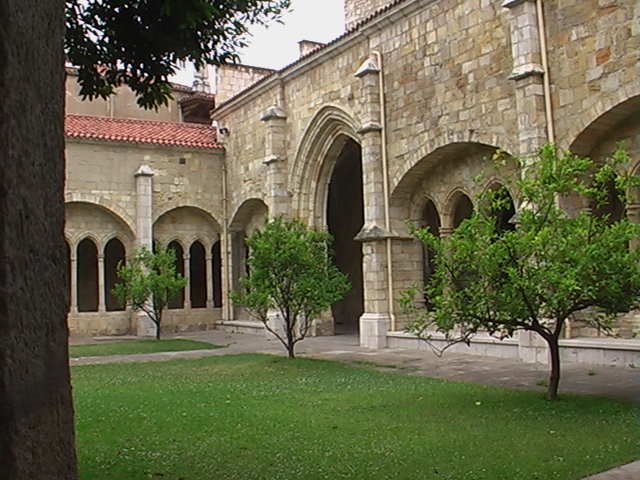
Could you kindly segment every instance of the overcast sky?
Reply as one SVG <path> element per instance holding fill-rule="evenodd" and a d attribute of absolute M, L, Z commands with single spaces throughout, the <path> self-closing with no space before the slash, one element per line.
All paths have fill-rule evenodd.
<path fill-rule="evenodd" d="M 245 64 L 255 66 L 279 69 L 292 62 L 298 58 L 298 46 L 297 42 L 304 39 L 321 42 L 327 42 L 339 36 L 344 30 L 344 0 L 292 0 L 292 11 L 283 17 L 283 24 L 272 23 L 268 28 L 255 28 L 252 32 L 253 36 L 250 46 L 241 52 L 241 61 Z"/>

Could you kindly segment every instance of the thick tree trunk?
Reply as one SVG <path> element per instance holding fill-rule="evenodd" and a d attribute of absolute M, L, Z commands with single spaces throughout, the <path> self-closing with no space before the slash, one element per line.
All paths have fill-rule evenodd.
<path fill-rule="evenodd" d="M 558 390 L 560 378 L 560 356 L 558 338 L 553 335 L 544 338 L 548 343 L 550 358 L 550 374 L 547 395 L 548 400 L 556 400 L 558 396 Z"/>
<path fill-rule="evenodd" d="M 23 480 L 73 480 L 77 478 L 74 444 L 74 427 L 68 356 L 68 326 L 67 259 L 64 235 L 64 54 L 63 50 L 65 1 L 61 0 L 0 0 L 0 90 L 3 96 L 0 106 L 0 145 L 2 149 L 0 185 L 0 479 Z"/>

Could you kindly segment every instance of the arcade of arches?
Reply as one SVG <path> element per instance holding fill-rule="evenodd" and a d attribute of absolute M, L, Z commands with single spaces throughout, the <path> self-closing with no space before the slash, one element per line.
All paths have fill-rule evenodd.
<path fill-rule="evenodd" d="M 640 48 L 640 11 L 632 1 L 617 2 L 602 15 L 591 15 L 598 9 L 596 0 L 584 0 L 584 9 L 567 2 L 544 1 L 549 51 L 550 99 L 544 84 L 538 22 L 534 1 L 487 2 L 486 8 L 468 8 L 467 0 L 434 1 L 404 0 L 376 14 L 362 2 L 346 1 L 363 7 L 363 17 L 354 30 L 221 103 L 210 114 L 225 135 L 217 137 L 218 145 L 173 145 L 67 138 L 67 236 L 69 244 L 72 306 L 71 331 L 89 333 L 133 333 L 133 318 L 109 293 L 114 279 L 114 266 L 141 245 L 151 245 L 153 239 L 176 250 L 178 270 L 190 281 L 182 295 L 171 304 L 166 325 L 171 331 L 248 325 L 248 313 L 230 303 L 228 294 L 247 273 L 247 238 L 274 216 L 298 217 L 314 228 L 326 229 L 335 237 L 334 260 L 354 286 L 346 298 L 317 320 L 315 333 L 358 333 L 363 347 L 416 346 L 403 329 L 407 321 L 399 307 L 400 292 L 430 277 L 434 256 L 410 235 L 408 223 L 425 226 L 438 236 L 450 235 L 478 206 L 476 199 L 489 188 L 506 197 L 508 208 L 496 214 L 499 229 L 512 229 L 519 204 L 514 182 L 522 173 L 514 160 L 498 166 L 491 159 L 498 150 L 511 157 L 530 158 L 552 136 L 560 147 L 600 160 L 611 153 L 618 141 L 624 141 L 631 158 L 628 170 L 638 173 L 640 162 L 640 79 L 635 52 Z M 633 346 L 606 348 L 609 339 L 580 343 L 580 338 L 601 335 L 576 321 L 565 331 L 567 355 L 577 362 L 640 363 L 640 315 L 633 313 L 619 321 L 614 332 Z M 512 356 L 528 361 L 546 361 L 545 351 L 535 339 L 523 335 L 497 347 L 493 339 L 480 340 L 471 347 L 478 354 Z M 627 206 L 611 202 L 606 212 L 640 223 L 640 192 L 632 191 Z M 567 208 L 580 208 L 579 199 L 566 199 Z M 214 138 L 215 130 L 205 126 L 206 134 Z M 590 57 L 594 44 L 604 46 Z M 470 34 L 482 40 L 469 44 Z"/>

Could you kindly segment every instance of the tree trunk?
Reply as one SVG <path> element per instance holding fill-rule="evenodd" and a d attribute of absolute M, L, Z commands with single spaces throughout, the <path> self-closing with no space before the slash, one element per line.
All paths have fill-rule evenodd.
<path fill-rule="evenodd" d="M 290 342 L 287 346 L 288 358 L 293 359 L 295 358 L 295 354 L 294 351 L 295 345 L 291 343 Z"/>
<path fill-rule="evenodd" d="M 554 335 L 550 335 L 544 337 L 548 344 L 550 357 L 550 368 L 551 366 L 547 395 L 548 400 L 557 400 L 560 377 L 560 356 L 558 338 Z"/>
<path fill-rule="evenodd" d="M 160 326 L 161 324 L 162 312 L 157 312 L 156 315 L 157 321 L 154 322 L 156 326 L 156 331 L 155 338 L 156 340 L 160 340 L 161 336 L 161 330 Z"/>
<path fill-rule="evenodd" d="M 2 151 L 0 184 L 0 339 L 0 478 L 15 480 L 72 480 L 77 478 L 74 439 L 73 409 L 69 373 L 67 316 L 69 305 L 67 289 L 67 256 L 64 235 L 64 52 L 63 48 L 65 3 L 61 0 L 0 0 L 0 89 L 3 97 L 0 103 L 0 144 Z"/>

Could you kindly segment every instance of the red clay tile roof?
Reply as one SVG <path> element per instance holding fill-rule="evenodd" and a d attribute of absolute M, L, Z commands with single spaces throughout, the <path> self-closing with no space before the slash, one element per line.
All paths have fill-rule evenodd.
<path fill-rule="evenodd" d="M 131 119 L 123 119 L 95 116 L 67 114 L 65 122 L 65 137 L 70 138 L 81 138 L 117 142 L 125 142 L 177 146 L 201 149 L 223 149 L 222 145 L 217 141 L 215 128 L 207 125 L 188 123 L 178 123 Z"/>

